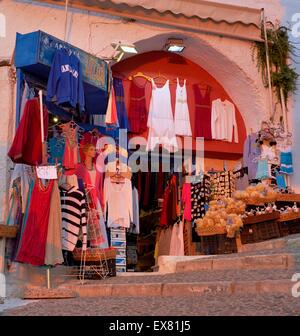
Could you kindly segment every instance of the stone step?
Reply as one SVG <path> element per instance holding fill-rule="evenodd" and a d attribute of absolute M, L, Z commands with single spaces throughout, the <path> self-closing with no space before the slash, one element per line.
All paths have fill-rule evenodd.
<path fill-rule="evenodd" d="M 65 288 L 58 288 L 50 289 L 39 287 L 28 287 L 24 289 L 23 297 L 21 298 L 29 300 L 36 299 L 61 299 L 74 298 L 78 296 L 79 295 L 75 292 L 69 289 Z"/>
<path fill-rule="evenodd" d="M 266 253 L 264 254 L 233 254 L 224 256 L 197 256 L 185 258 L 183 257 L 161 256 L 158 261 L 159 268 L 159 272 L 166 273 L 174 273 L 191 272 L 234 269 L 246 270 L 273 269 L 287 270 L 288 269 L 296 269 L 299 263 L 300 254 L 284 252 L 280 253 Z"/>
<path fill-rule="evenodd" d="M 63 285 L 59 288 L 61 292 L 65 290 L 76 294 L 80 297 L 165 297 L 176 296 L 180 297 L 187 296 L 199 296 L 203 294 L 210 293 L 239 294 L 252 294 L 279 293 L 290 294 L 291 292 L 293 283 L 288 279 L 283 279 L 279 280 L 244 281 L 217 281 L 185 283 L 154 283 L 124 284 L 86 284 L 82 285 L 78 284 L 68 285 Z"/>
<path fill-rule="evenodd" d="M 239 252 L 252 252 L 266 250 L 272 250 L 288 248 L 300 248 L 300 234 L 295 234 L 297 235 L 293 235 L 282 238 L 270 240 L 258 243 L 248 244 L 241 245 Z"/>

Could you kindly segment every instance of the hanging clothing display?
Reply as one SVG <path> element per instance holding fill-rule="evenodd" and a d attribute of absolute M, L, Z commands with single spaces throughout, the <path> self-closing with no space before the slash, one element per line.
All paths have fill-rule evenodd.
<path fill-rule="evenodd" d="M 211 187 L 212 197 L 213 199 L 224 198 L 232 197 L 232 196 L 236 189 L 235 178 L 234 173 L 231 171 L 225 171 L 223 172 L 213 173 L 211 176 Z"/>
<path fill-rule="evenodd" d="M 190 221 L 192 220 L 191 207 L 191 184 L 189 183 L 184 183 L 182 189 L 182 199 L 184 210 L 184 219 L 188 221 Z"/>
<path fill-rule="evenodd" d="M 198 85 L 194 84 L 193 86 L 195 103 L 195 137 L 202 137 L 208 140 L 212 139 L 211 124 L 211 92 L 212 88 L 207 85 L 206 90 L 204 95 L 202 95 L 201 91 Z"/>
<path fill-rule="evenodd" d="M 10 190 L 9 198 L 11 198 L 11 191 L 13 190 L 13 186 L 14 182 L 16 179 L 20 178 L 21 186 L 21 193 L 20 191 L 22 202 L 22 213 L 24 213 L 26 208 L 27 200 L 29 192 L 29 188 L 31 183 L 34 179 L 33 176 L 34 176 L 33 171 L 33 167 L 31 166 L 26 165 L 22 164 L 16 164 L 15 166 L 11 177 Z"/>
<path fill-rule="evenodd" d="M 62 135 L 58 135 L 53 137 L 48 140 L 48 151 L 49 155 L 48 156 L 48 163 L 52 165 L 53 164 L 62 164 L 65 150 L 65 139 Z"/>
<path fill-rule="evenodd" d="M 104 201 L 105 209 L 104 213 L 107 214 L 107 227 L 119 228 L 118 227 L 130 228 L 130 221 L 133 220 L 133 210 L 132 191 L 131 182 L 129 179 L 125 178 L 123 182 L 117 183 L 113 183 L 110 178 L 105 178 L 104 185 Z"/>
<path fill-rule="evenodd" d="M 115 93 L 114 88 L 112 85 L 111 90 L 109 96 L 108 104 L 107 107 L 105 121 L 106 125 L 117 127 L 119 126 L 118 119 L 117 110 Z"/>
<path fill-rule="evenodd" d="M 168 184 L 164 192 L 163 205 L 160 221 L 160 225 L 163 226 L 167 226 L 171 225 L 176 221 L 178 213 L 177 205 L 178 201 L 177 184 L 177 180 L 176 175 L 172 175 Z"/>
<path fill-rule="evenodd" d="M 53 60 L 51 67 L 47 85 L 47 100 L 51 101 L 55 98 L 58 104 L 69 103 L 72 107 L 76 107 L 78 103 L 81 112 L 84 111 L 85 102 L 84 95 L 81 66 L 80 61 L 72 52 L 71 56 L 65 48 L 63 48 L 56 51 Z"/>
<path fill-rule="evenodd" d="M 256 179 L 259 179 L 258 180 L 271 178 L 271 174 L 270 165 L 268 165 L 268 160 L 264 159 L 259 159 L 258 161 L 258 165 L 257 170 Z"/>
<path fill-rule="evenodd" d="M 174 120 L 172 111 L 170 90 L 169 87 L 169 80 L 167 80 L 164 86 L 160 88 L 157 87 L 153 79 L 152 80 L 152 95 L 151 99 L 149 112 L 147 126 L 149 127 L 149 131 L 147 144 L 146 151 L 152 151 L 156 146 L 160 144 L 170 152 L 178 150 L 178 146 L 177 141 L 175 134 Z"/>
<path fill-rule="evenodd" d="M 202 181 L 194 183 L 191 183 L 191 208 L 192 206 L 191 212 L 193 222 L 194 221 L 200 218 L 204 217 L 205 214 L 207 210 L 211 195 L 211 184 L 210 177 L 205 175 L 202 180 Z"/>
<path fill-rule="evenodd" d="M 82 243 L 82 248 L 85 250 L 87 247 L 87 229 L 86 206 L 86 200 L 83 192 L 78 190 L 73 187 L 67 190 L 60 186 L 60 195 L 62 218 L 62 250 L 73 251 L 76 246 L 81 231 L 83 238 Z"/>
<path fill-rule="evenodd" d="M 78 141 L 77 139 L 79 126 L 72 122 L 73 121 L 60 125 L 61 130 L 62 128 L 63 135 L 65 138 L 65 148 L 64 152 L 63 161 L 62 163 L 64 168 L 68 170 L 74 170 L 78 162 Z"/>
<path fill-rule="evenodd" d="M 236 186 L 236 190 L 243 191 L 249 186 L 249 179 L 247 174 L 248 170 L 248 168 L 246 167 L 242 168 L 241 165 L 237 165 L 239 166 L 235 167 L 235 171 L 233 173 L 235 178 Z"/>
<path fill-rule="evenodd" d="M 58 186 L 57 180 L 54 180 L 53 185 L 51 198 L 50 203 L 50 209 L 48 227 L 46 243 L 45 261 L 45 265 L 53 265 L 62 264 L 64 260 L 63 258 L 62 251 L 61 235 L 62 229 L 62 216 L 60 198 L 60 192 Z"/>
<path fill-rule="evenodd" d="M 211 125 L 212 139 L 219 140 L 224 140 L 229 142 L 233 142 L 233 130 L 234 132 L 234 142 L 238 144 L 238 131 L 235 112 L 235 106 L 231 102 L 227 100 L 223 101 L 221 99 L 217 99 L 212 102 Z"/>
<path fill-rule="evenodd" d="M 46 243 L 50 211 L 50 205 L 54 180 L 50 180 L 45 187 L 39 178 L 36 182 L 32 193 L 30 207 L 23 237 L 22 238 L 21 246 L 16 258 L 16 261 L 31 264 L 37 266 L 41 266 L 45 264 Z"/>
<path fill-rule="evenodd" d="M 293 174 L 294 171 L 293 166 L 293 162 L 291 149 L 287 149 L 286 151 L 281 151 L 280 156 L 280 173 L 291 175 L 289 174 Z"/>
<path fill-rule="evenodd" d="M 12 144 L 8 154 L 12 161 L 16 163 L 21 163 L 34 166 L 42 163 L 42 146 L 41 135 L 40 112 L 39 103 L 38 99 L 33 99 L 27 101 L 21 120 L 18 127 Z M 44 127 L 44 131 L 48 129 L 48 110 L 43 106 Z M 47 138 L 47 132 L 45 132 L 45 142 Z"/>
<path fill-rule="evenodd" d="M 113 78 L 113 82 L 115 97 L 116 106 L 117 110 L 118 123 L 120 128 L 122 129 L 126 129 L 130 132 L 126 107 L 125 103 L 124 92 L 123 83 L 121 79 L 117 78 Z"/>
<path fill-rule="evenodd" d="M 26 226 L 27 221 L 30 207 L 31 202 L 31 198 L 35 183 L 35 181 L 33 180 L 31 181 L 30 181 L 27 199 L 26 202 L 26 206 L 22 221 L 20 223 L 17 234 L 16 243 L 16 248 L 15 252 L 13 256 L 13 260 L 15 260 L 20 248 L 22 239 L 23 237 Z M 22 199 L 22 203 L 24 203 L 23 198 Z"/>
<path fill-rule="evenodd" d="M 175 133 L 176 135 L 187 136 L 192 136 L 192 132 L 191 128 L 189 111 L 187 97 L 186 80 L 184 80 L 184 82 L 183 86 L 180 86 L 179 79 L 177 78 L 176 96 L 175 113 L 175 117 L 174 122 L 175 126 Z"/>
<path fill-rule="evenodd" d="M 181 220 L 179 223 L 175 223 L 173 226 L 172 231 L 170 246 L 170 250 L 169 255 L 174 256 L 184 256 L 184 247 L 183 228 L 183 223 Z"/>
<path fill-rule="evenodd" d="M 247 167 L 248 169 L 248 174 L 249 180 L 252 180 L 256 178 L 257 168 L 258 163 L 257 158 L 260 157 L 261 153 L 261 149 L 256 142 L 257 137 L 257 133 L 250 133 L 252 134 L 248 135 L 244 143 L 243 156 L 243 167 Z"/>
<path fill-rule="evenodd" d="M 128 113 L 128 117 L 130 126 L 130 132 L 135 133 L 144 133 L 147 129 L 147 122 L 148 112 L 146 106 L 145 86 L 141 86 L 137 85 L 133 80 L 130 87 L 130 101 Z"/>

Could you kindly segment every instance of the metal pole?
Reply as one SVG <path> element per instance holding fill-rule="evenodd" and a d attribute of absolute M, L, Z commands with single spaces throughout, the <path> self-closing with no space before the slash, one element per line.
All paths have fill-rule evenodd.
<path fill-rule="evenodd" d="M 265 12 L 263 8 L 262 10 L 262 19 L 264 32 L 264 36 L 266 51 L 267 71 L 268 84 L 269 98 L 269 114 L 270 120 L 273 119 L 274 115 L 273 102 L 272 85 L 271 74 L 270 64 L 269 53 L 268 39 L 267 34 L 266 21 Z"/>
<path fill-rule="evenodd" d="M 47 289 L 51 289 L 51 279 L 50 274 L 51 276 L 50 272 L 50 268 L 47 268 L 47 272 L 46 270 L 47 276 Z"/>
<path fill-rule="evenodd" d="M 284 99 L 283 89 L 281 87 L 280 91 L 281 103 L 283 116 L 284 126 L 284 130 L 286 134 L 289 132 L 288 122 L 287 113 L 287 112 Z"/>
<path fill-rule="evenodd" d="M 67 29 L 68 13 L 68 6 L 69 0 L 66 0 L 65 3 L 65 22 L 64 37 L 64 41 L 66 41 Z"/>

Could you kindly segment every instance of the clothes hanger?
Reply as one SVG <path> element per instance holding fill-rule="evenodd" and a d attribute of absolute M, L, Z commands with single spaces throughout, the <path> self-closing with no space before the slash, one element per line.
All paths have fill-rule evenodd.
<path fill-rule="evenodd" d="M 142 72 L 137 72 L 137 73 L 128 77 L 128 80 L 133 80 L 138 77 L 140 77 L 146 79 L 146 80 L 151 82 L 152 77 L 151 79 L 151 77 L 146 75 Z"/>
<path fill-rule="evenodd" d="M 155 79 L 162 79 L 166 81 L 163 83 L 164 82 L 159 82 L 159 81 L 155 83 L 158 84 L 166 84 L 166 83 L 169 79 L 165 76 L 159 72 L 157 76 L 155 77 L 153 77 L 153 81 L 155 81 Z"/>

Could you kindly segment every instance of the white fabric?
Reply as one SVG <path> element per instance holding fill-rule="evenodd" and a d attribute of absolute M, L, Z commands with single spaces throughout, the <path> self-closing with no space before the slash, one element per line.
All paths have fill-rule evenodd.
<path fill-rule="evenodd" d="M 76 187 L 74 188 L 79 189 L 78 183 L 78 179 L 77 175 L 73 174 L 75 175 L 67 175 L 66 178 L 66 183 L 73 187 Z"/>
<path fill-rule="evenodd" d="M 175 223 L 172 230 L 171 240 L 170 247 L 170 255 L 177 256 L 184 256 L 184 247 L 183 228 L 183 223 L 181 220 L 179 223 Z"/>
<path fill-rule="evenodd" d="M 159 144 L 166 148 L 168 151 L 172 152 L 178 149 L 177 139 L 175 135 L 174 122 L 171 103 L 171 96 L 169 86 L 169 80 L 167 80 L 164 86 L 160 88 L 156 86 L 152 78 L 152 95 L 151 99 L 149 112 L 147 125 L 149 128 L 149 132 L 147 145 L 146 149 L 147 151 L 152 150 Z"/>
<path fill-rule="evenodd" d="M 175 124 L 175 133 L 176 135 L 187 136 L 192 136 L 191 126 L 190 121 L 189 110 L 187 100 L 186 80 L 185 79 L 184 82 L 183 86 L 180 86 L 179 79 L 177 78 L 176 96 L 175 113 L 175 118 L 174 122 Z"/>
<path fill-rule="evenodd" d="M 216 140 L 224 140 L 229 142 L 233 142 L 233 127 L 234 129 L 234 142 L 238 143 L 238 132 L 235 111 L 235 106 L 231 102 L 227 100 L 223 101 L 221 99 L 217 99 L 212 102 L 211 124 L 212 138 Z"/>
<path fill-rule="evenodd" d="M 104 185 L 104 199 L 105 205 L 104 214 L 108 209 L 107 222 L 107 226 L 116 228 L 119 227 L 130 228 L 130 222 L 133 218 L 133 213 L 132 190 L 131 181 L 126 178 L 124 183 L 112 183 L 110 178 L 105 178 Z"/>

